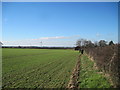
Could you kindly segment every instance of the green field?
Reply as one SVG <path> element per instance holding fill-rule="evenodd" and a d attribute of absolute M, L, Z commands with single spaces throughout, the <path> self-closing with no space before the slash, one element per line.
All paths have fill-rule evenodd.
<path fill-rule="evenodd" d="M 78 58 L 79 54 L 78 51 L 61 49 L 19 49 L 6 48 L 2 49 L 3 54 L 2 57 L 2 67 L 3 65 L 2 72 L 2 84 L 3 88 L 66 88 L 70 80 L 70 78 L 72 74 L 72 72 L 75 67 L 77 60 L 78 62 Z M 100 71 L 93 68 L 94 64 L 94 62 L 92 62 L 85 54 L 81 56 L 80 61 L 80 66 L 79 81 L 78 79 L 79 84 L 79 88 L 110 88 L 111 86 L 107 79 L 102 75 L 98 73 Z"/>
<path fill-rule="evenodd" d="M 3 78 L 2 84 L 3 88 L 62 88 L 66 87 L 68 83 L 70 78 L 69 78 L 76 63 L 79 53 L 73 50 L 67 50 L 49 49 L 2 49 L 2 53 L 3 53 L 2 59 L 3 73 L 2 72 L 3 77 L 2 80 Z"/>

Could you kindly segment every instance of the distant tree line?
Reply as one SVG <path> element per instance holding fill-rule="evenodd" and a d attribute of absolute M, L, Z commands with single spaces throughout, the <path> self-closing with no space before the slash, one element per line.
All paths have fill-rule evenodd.
<path fill-rule="evenodd" d="M 29 49 L 74 49 L 74 47 L 43 47 L 31 46 L 2 46 L 2 48 L 16 48 Z"/>

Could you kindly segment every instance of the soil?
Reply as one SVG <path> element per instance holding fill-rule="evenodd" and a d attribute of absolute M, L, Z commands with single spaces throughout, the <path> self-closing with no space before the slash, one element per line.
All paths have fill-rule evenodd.
<path fill-rule="evenodd" d="M 70 75 L 70 80 L 67 87 L 69 89 L 78 89 L 78 83 L 79 85 L 78 79 L 79 81 L 80 68 L 80 59 L 82 55 L 80 54 L 78 58 L 77 62 L 74 69 L 73 70 L 71 77 Z"/>

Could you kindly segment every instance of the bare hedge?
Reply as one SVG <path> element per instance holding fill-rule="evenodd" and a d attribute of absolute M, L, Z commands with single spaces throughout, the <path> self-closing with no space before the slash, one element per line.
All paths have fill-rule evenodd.
<path fill-rule="evenodd" d="M 117 43 L 116 45 L 112 45 L 103 47 L 87 48 L 85 50 L 88 55 L 93 58 L 93 59 L 96 63 L 96 64 L 100 71 L 101 70 L 105 72 L 105 73 L 110 75 L 111 78 L 113 83 L 116 87 L 120 87 L 120 59 L 119 55 L 120 57 L 120 51 L 119 53 L 120 49 L 120 44 L 118 45 Z"/>

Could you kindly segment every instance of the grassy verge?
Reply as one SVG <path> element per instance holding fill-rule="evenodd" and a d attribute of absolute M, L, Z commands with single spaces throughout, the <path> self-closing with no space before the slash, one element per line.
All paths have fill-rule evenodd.
<path fill-rule="evenodd" d="M 80 76 L 79 80 L 80 84 L 79 83 L 80 88 L 110 88 L 111 86 L 107 79 L 102 75 L 98 73 L 99 71 L 94 69 L 93 66 L 94 66 L 94 62 L 91 61 L 87 56 L 83 55 L 81 58 L 81 64 L 80 68 L 81 66 L 80 72 Z"/>

